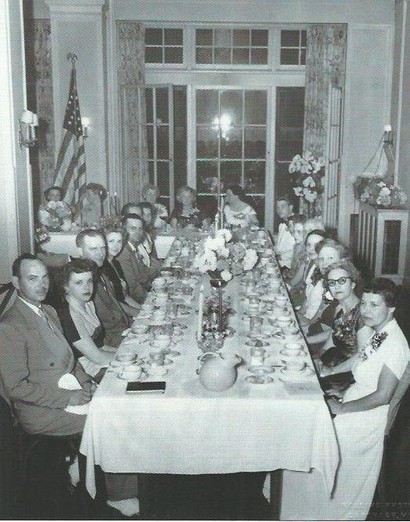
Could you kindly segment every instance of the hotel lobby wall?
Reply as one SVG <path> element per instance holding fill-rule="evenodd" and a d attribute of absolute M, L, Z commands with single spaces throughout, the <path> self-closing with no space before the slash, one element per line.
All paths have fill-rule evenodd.
<path fill-rule="evenodd" d="M 18 121 L 26 105 L 24 66 L 24 56 L 22 34 L 22 9 L 21 2 L 14 0 L 3 0 L 0 4 L 0 68 L 2 72 L 0 76 L 0 105 L 2 109 L 0 125 L 0 191 L 1 195 L 0 216 L 0 243 L 1 247 L 0 262 L 0 284 L 9 281 L 11 276 L 11 265 L 16 256 L 22 252 L 32 251 L 33 243 L 31 182 L 30 168 L 28 158 L 28 149 L 19 147 L 18 138 Z"/>
<path fill-rule="evenodd" d="M 292 24 L 315 23 L 348 23 L 347 79 L 346 83 L 341 193 L 341 205 L 339 235 L 347 243 L 349 238 L 350 213 L 355 212 L 352 190 L 352 176 L 360 173 L 375 150 L 384 126 L 390 119 L 391 69 L 392 45 L 394 25 L 394 0 L 341 0 L 337 2 L 318 0 L 270 0 L 246 1 L 228 0 L 221 2 L 213 0 L 121 0 L 107 1 L 106 5 L 109 11 L 107 33 L 114 33 L 116 20 L 136 20 L 144 22 L 194 23 L 227 21 L 246 24 L 259 23 Z M 64 93 L 59 95 L 60 115 L 55 117 L 56 128 L 61 128 L 61 104 L 65 103 L 67 78 L 67 64 L 63 63 L 67 45 L 83 38 L 84 26 L 69 24 L 64 28 L 66 40 L 56 42 L 61 50 L 61 65 L 58 72 L 60 85 L 64 87 Z M 88 105 L 87 97 L 97 98 L 94 87 L 82 80 L 79 71 L 79 85 L 82 113 L 93 121 L 96 116 L 94 105 Z M 90 151 L 93 141 L 91 137 L 86 142 L 89 175 L 102 182 L 107 174 L 101 170 L 104 156 L 100 148 L 101 154 L 97 159 Z M 81 44 L 82 57 L 79 56 L 78 70 L 93 61 L 100 39 L 93 48 L 87 49 Z M 34 17 L 45 17 L 48 10 L 43 0 L 34 0 Z M 119 144 L 108 148 L 109 162 L 112 166 L 118 163 L 120 151 Z M 107 92 L 116 93 L 115 74 L 108 74 L 107 79 Z M 109 114 L 107 121 L 113 135 L 119 135 L 116 123 Z M 112 54 L 115 38 L 107 39 L 107 55 Z M 102 65 L 93 64 L 92 69 L 97 75 L 97 84 L 99 75 L 103 73 Z M 97 105 L 103 109 L 103 97 Z M 47 0 L 50 4 L 58 0 Z M 90 112 L 85 114 L 86 105 Z M 147 82 L 150 73 L 147 68 Z M 106 100 L 112 100 L 111 94 Z"/>
<path fill-rule="evenodd" d="M 395 167 L 395 177 L 396 181 L 405 191 L 409 198 L 408 205 L 410 209 L 410 99 L 410 2 L 407 0 L 400 0 L 396 1 L 395 22 L 394 61 L 393 77 L 392 100 L 392 124 L 394 141 Z M 407 241 L 407 251 L 405 273 L 403 284 L 410 289 L 410 231 L 409 229 Z"/>

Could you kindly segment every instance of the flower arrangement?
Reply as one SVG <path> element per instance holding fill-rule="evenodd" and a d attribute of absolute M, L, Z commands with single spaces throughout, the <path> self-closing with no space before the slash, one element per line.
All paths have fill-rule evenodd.
<path fill-rule="evenodd" d="M 290 174 L 297 174 L 294 178 L 294 185 L 293 189 L 296 196 L 304 200 L 310 204 L 315 203 L 319 194 L 322 194 L 324 190 L 322 179 L 324 175 L 323 167 L 325 163 L 323 158 L 316 159 L 310 151 L 306 151 L 302 156 L 299 154 L 293 157 L 288 169 Z"/>
<path fill-rule="evenodd" d="M 380 208 L 403 208 L 407 200 L 407 197 L 402 188 L 392 182 L 389 179 L 378 176 L 367 177 L 359 176 L 354 184 L 356 196 L 361 202 L 367 203 L 372 206 Z"/>
<path fill-rule="evenodd" d="M 239 275 L 246 271 L 251 270 L 255 265 L 258 259 L 256 251 L 248 248 L 241 242 L 231 242 L 232 236 L 231 232 L 226 229 L 221 229 L 216 231 L 215 236 L 206 238 L 202 244 L 194 260 L 193 266 L 198 269 L 201 273 L 212 272 L 218 272 L 225 283 L 230 280 L 235 275 Z"/>

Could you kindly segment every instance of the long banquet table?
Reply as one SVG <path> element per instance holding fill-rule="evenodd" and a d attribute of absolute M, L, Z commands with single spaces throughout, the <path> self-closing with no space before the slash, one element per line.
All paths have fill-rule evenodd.
<path fill-rule="evenodd" d="M 274 365 L 273 382 L 265 384 L 252 384 L 247 381 L 250 353 L 246 343 L 249 326 L 243 282 L 237 276 L 227 286 L 224 292 L 231 300 L 231 308 L 236 311 L 229 323 L 237 332 L 225 340 L 223 352 L 240 354 L 244 362 L 239 366 L 237 379 L 233 387 L 223 392 L 208 392 L 201 384 L 197 374 L 199 349 L 196 342 L 198 281 L 194 293 L 191 313 L 175 321 L 187 326 L 182 337 L 173 348 L 180 352 L 164 377 L 147 380 L 166 380 L 165 394 L 130 394 L 125 391 L 127 383 L 112 370 L 108 369 L 91 402 L 80 450 L 87 458 L 86 487 L 93 497 L 96 493 L 94 465 L 98 465 L 106 472 L 124 472 L 167 474 L 215 474 L 266 471 L 281 469 L 307 472 L 313 468 L 322 475 L 324 490 L 330 495 L 332 489 L 339 458 L 336 438 L 331 418 L 316 376 L 293 382 L 282 380 L 279 364 L 279 352 L 284 342 L 273 335 L 269 340 L 267 363 Z M 135 352 L 140 358 L 149 357 L 150 345 L 131 335 L 120 345 L 119 352 Z M 212 292 L 206 275 L 202 277 L 206 295 Z M 313 369 L 313 364 L 309 356 L 308 365 Z M 288 301 L 289 312 L 293 311 Z M 147 298 L 153 298 L 153 291 Z"/>

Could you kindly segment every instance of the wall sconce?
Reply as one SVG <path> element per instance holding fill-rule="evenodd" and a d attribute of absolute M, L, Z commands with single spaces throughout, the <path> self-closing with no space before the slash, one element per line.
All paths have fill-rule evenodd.
<path fill-rule="evenodd" d="M 384 145 L 388 145 L 393 146 L 393 135 L 392 126 L 389 124 L 388 124 L 384 126 L 384 130 L 383 141 Z"/>
<path fill-rule="evenodd" d="M 23 146 L 28 148 L 34 146 L 37 141 L 35 131 L 35 127 L 38 127 L 38 116 L 32 112 L 28 110 L 24 110 L 21 117 L 19 121 L 19 140 L 20 148 Z"/>
<path fill-rule="evenodd" d="M 84 139 L 87 139 L 89 134 L 88 134 L 90 122 L 90 119 L 87 117 L 82 117 L 81 119 L 83 135 Z"/>

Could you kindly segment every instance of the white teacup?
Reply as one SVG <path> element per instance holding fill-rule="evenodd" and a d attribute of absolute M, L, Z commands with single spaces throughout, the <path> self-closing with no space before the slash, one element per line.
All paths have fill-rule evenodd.
<path fill-rule="evenodd" d="M 142 370 L 141 366 L 133 365 L 125 367 L 120 374 L 121 377 L 128 380 L 136 380 L 140 378 L 142 374 Z"/>
<path fill-rule="evenodd" d="M 292 342 L 290 343 L 286 343 L 284 346 L 284 347 L 287 351 L 292 352 L 295 354 L 301 353 L 303 351 L 303 347 L 302 344 L 296 342 Z"/>
<path fill-rule="evenodd" d="M 152 344 L 156 347 L 161 349 L 165 349 L 166 348 L 170 345 L 171 341 L 171 337 L 167 334 L 157 334 Z"/>
<path fill-rule="evenodd" d="M 291 325 L 292 319 L 290 315 L 282 315 L 278 317 L 277 317 L 276 321 L 279 327 L 280 327 L 283 329 L 285 329 Z"/>
<path fill-rule="evenodd" d="M 285 306 L 288 300 L 288 299 L 286 296 L 282 295 L 277 295 L 275 298 L 275 302 L 277 306 L 283 309 Z"/>
<path fill-rule="evenodd" d="M 133 353 L 122 353 L 116 355 L 116 360 L 120 362 L 123 366 L 128 366 L 133 364 L 134 363 L 136 359 L 136 355 Z"/>
<path fill-rule="evenodd" d="M 293 359 L 288 359 L 286 362 L 286 371 L 293 372 L 299 372 L 304 370 L 306 366 L 306 362 L 302 358 L 296 359 L 298 358 L 291 358 Z"/>

